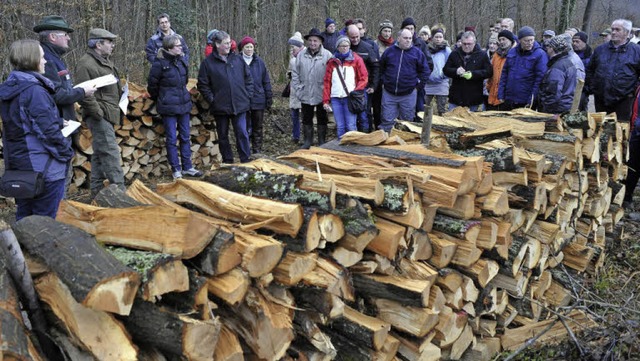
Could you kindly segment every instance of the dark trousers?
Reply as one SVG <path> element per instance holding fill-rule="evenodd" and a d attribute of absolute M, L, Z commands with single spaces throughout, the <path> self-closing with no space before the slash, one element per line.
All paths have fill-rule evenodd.
<path fill-rule="evenodd" d="M 372 93 L 370 97 L 372 105 L 373 115 L 373 130 L 378 129 L 381 123 L 382 93 L 382 86 L 379 86 L 374 93 Z"/>
<path fill-rule="evenodd" d="M 616 113 L 618 121 L 625 122 L 629 122 L 631 117 L 632 111 L 632 107 L 634 99 L 633 97 L 628 97 L 622 100 L 616 104 L 612 106 L 606 106 L 602 100 L 598 97 L 594 97 L 594 103 L 596 112 Z"/>
<path fill-rule="evenodd" d="M 16 199 L 16 221 L 31 215 L 36 215 L 47 216 L 55 219 L 58 209 L 60 201 L 63 199 L 65 190 L 65 179 L 62 179 L 54 181 L 46 181 L 43 194 L 36 198 L 32 199 Z"/>
<path fill-rule="evenodd" d="M 220 151 L 222 156 L 223 163 L 234 163 L 233 154 L 229 139 L 229 125 L 231 124 L 234 130 L 236 141 L 236 146 L 241 162 L 244 163 L 249 161 L 250 153 L 250 147 L 246 121 L 246 113 L 242 113 L 237 115 L 217 115 L 219 114 L 214 115 L 219 142 Z"/>
<path fill-rule="evenodd" d="M 624 201 L 631 201 L 633 196 L 634 191 L 640 177 L 640 129 L 634 129 L 630 136 L 629 143 L 629 159 L 627 163 L 628 169 L 627 177 L 625 183 L 625 187 L 626 189 Z"/>
<path fill-rule="evenodd" d="M 264 108 L 259 110 L 251 110 L 248 115 L 247 124 L 247 130 L 250 138 L 252 151 L 254 153 L 261 153 L 262 150 L 263 138 Z"/>

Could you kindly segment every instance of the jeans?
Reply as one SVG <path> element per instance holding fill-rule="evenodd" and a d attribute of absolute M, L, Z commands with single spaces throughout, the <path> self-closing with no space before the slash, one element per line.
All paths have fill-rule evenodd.
<path fill-rule="evenodd" d="M 415 114 L 416 90 L 407 95 L 400 96 L 394 95 L 383 89 L 382 102 L 382 120 L 379 128 L 389 133 L 393 127 L 397 118 L 402 120 L 413 121 Z"/>
<path fill-rule="evenodd" d="M 121 157 L 120 150 L 117 144 L 113 125 L 105 119 L 98 119 L 91 117 L 87 117 L 86 122 L 92 134 L 92 142 L 93 154 L 91 157 L 91 174 L 90 187 L 92 195 L 97 194 L 104 186 L 104 180 L 108 180 L 110 184 L 124 185 L 124 174 L 121 165 Z"/>
<path fill-rule="evenodd" d="M 218 136 L 220 150 L 222 157 L 223 163 L 234 163 L 233 154 L 229 139 L 229 128 L 230 122 L 233 127 L 236 140 L 236 146 L 241 162 L 245 163 L 249 161 L 250 153 L 250 148 L 249 137 L 246 126 L 246 113 L 242 113 L 237 115 L 219 114 L 214 115 L 216 123 L 216 129 Z"/>
<path fill-rule="evenodd" d="M 15 200 L 17 208 L 16 211 L 16 221 L 31 215 L 36 215 L 47 216 L 55 219 L 58 209 L 60 201 L 63 199 L 65 191 L 65 179 L 59 179 L 61 180 L 49 181 L 45 181 L 44 192 L 39 197 L 32 199 L 17 199 Z"/>
<path fill-rule="evenodd" d="M 335 97 L 331 99 L 331 104 L 333 111 L 337 129 L 337 135 L 339 140 L 346 132 L 357 130 L 357 118 L 356 114 L 351 113 L 348 108 L 348 98 L 339 98 Z"/>
<path fill-rule="evenodd" d="M 369 133 L 371 128 L 370 127 L 370 121 L 371 115 L 370 117 L 371 100 L 369 95 L 365 89 L 364 95 L 364 99 L 366 104 L 366 110 L 357 115 L 357 130 L 362 132 Z"/>
<path fill-rule="evenodd" d="M 291 107 L 291 111 L 292 131 L 292 138 L 297 141 L 300 139 L 300 109 L 292 108 Z"/>
<path fill-rule="evenodd" d="M 468 106 L 470 112 L 478 112 L 483 111 L 482 106 L 484 104 L 480 104 L 476 105 Z M 459 106 L 452 103 L 449 103 L 449 111 L 451 111 L 457 107 Z"/>
<path fill-rule="evenodd" d="M 435 98 L 436 102 L 437 110 L 438 111 L 433 113 L 436 114 L 440 116 L 446 112 L 447 112 L 447 98 L 449 98 L 445 95 L 426 95 L 426 100 L 425 104 L 427 105 L 431 105 L 433 99 Z"/>
<path fill-rule="evenodd" d="M 167 154 L 167 158 L 173 172 L 191 169 L 192 167 L 190 141 L 190 113 L 175 115 L 163 115 L 162 118 L 165 130 Z M 179 162 L 177 143 L 179 139 L 180 151 L 180 160 Z M 176 130 L 179 137 L 177 140 Z"/>

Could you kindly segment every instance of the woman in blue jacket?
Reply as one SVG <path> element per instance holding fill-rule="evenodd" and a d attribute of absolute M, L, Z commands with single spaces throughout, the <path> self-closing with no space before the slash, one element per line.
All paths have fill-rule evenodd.
<path fill-rule="evenodd" d="M 255 42 L 253 38 L 246 36 L 241 41 L 239 47 L 243 59 L 250 69 L 253 81 L 254 91 L 251 101 L 250 111 L 247 118 L 247 129 L 250 137 L 252 150 L 253 153 L 262 153 L 263 135 L 264 111 L 272 107 L 272 89 L 268 72 L 265 63 L 255 52 Z"/>
<path fill-rule="evenodd" d="M 43 76 L 46 61 L 43 50 L 36 40 L 18 40 L 11 45 L 9 52 L 9 60 L 14 68 L 4 83 L 0 85 L 0 114 L 3 124 L 4 161 L 6 169 L 42 172 L 44 177 L 44 192 L 34 199 L 16 199 L 16 221 L 31 215 L 41 215 L 55 218 L 59 203 L 63 199 L 66 170 L 73 155 L 70 140 L 62 135 L 63 121 L 53 100 L 54 86 L 50 80 Z"/>
<path fill-rule="evenodd" d="M 174 180 L 180 178 L 184 175 L 199 177 L 202 173 L 193 167 L 191 159 L 190 130 L 190 113 L 192 106 L 191 97 L 186 87 L 188 79 L 188 64 L 183 54 L 181 38 L 176 34 L 163 37 L 162 47 L 158 52 L 150 71 L 148 82 L 148 90 L 151 97 L 156 103 L 156 109 L 162 117 L 165 130 L 167 156 Z M 179 136 L 180 148 L 180 161 L 178 155 L 176 129 Z"/>

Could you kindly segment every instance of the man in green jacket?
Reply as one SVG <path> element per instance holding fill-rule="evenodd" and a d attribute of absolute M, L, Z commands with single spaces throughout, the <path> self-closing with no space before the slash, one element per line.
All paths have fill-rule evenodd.
<path fill-rule="evenodd" d="M 116 35 L 104 29 L 92 29 L 89 33 L 88 50 L 79 60 L 76 71 L 76 81 L 83 82 L 107 75 L 113 75 L 118 80 L 113 84 L 99 87 L 94 96 L 85 98 L 80 103 L 85 121 L 92 133 L 92 139 L 93 154 L 91 158 L 91 180 L 90 185 L 92 199 L 104 186 L 104 181 L 124 187 L 124 175 L 121 165 L 121 157 L 119 148 L 116 142 L 114 125 L 120 124 L 121 118 L 119 104 L 121 93 L 118 72 L 110 58 L 112 52 L 115 46 Z"/>

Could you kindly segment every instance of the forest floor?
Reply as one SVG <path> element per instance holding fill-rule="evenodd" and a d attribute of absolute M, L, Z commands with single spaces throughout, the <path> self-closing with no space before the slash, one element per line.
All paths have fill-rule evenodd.
<path fill-rule="evenodd" d="M 604 265 L 597 275 L 577 280 L 573 291 L 576 302 L 566 309 L 580 309 L 591 315 L 599 326 L 594 329 L 581 333 L 558 345 L 550 345 L 537 342 L 521 352 L 500 354 L 495 360 L 640 360 L 640 192 L 636 192 L 633 205 L 625 211 L 625 217 L 606 238 L 606 255 Z M 298 149 L 300 145 L 293 142 L 291 136 L 291 123 L 287 99 L 276 97 L 273 109 L 266 113 L 263 153 L 267 156 L 276 157 L 290 153 Z M 11 224 L 15 218 L 15 210 L 11 201 L 0 202 L 0 218 Z M 67 197 L 84 203 L 89 201 L 89 189 L 80 189 Z M 155 184 L 172 181 L 168 174 L 160 178 L 143 179 L 144 183 L 155 190 Z M 335 139 L 335 126 L 330 122 L 328 139 Z M 554 313 L 562 314 L 564 310 L 554 310 Z"/>

